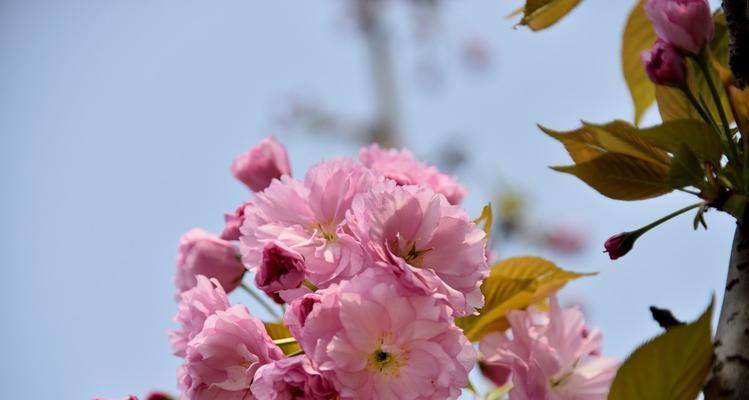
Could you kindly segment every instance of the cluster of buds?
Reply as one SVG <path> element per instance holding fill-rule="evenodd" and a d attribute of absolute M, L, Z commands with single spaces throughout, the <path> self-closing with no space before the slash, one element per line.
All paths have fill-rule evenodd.
<path fill-rule="evenodd" d="M 659 85 L 672 86 L 683 86 L 686 81 L 686 56 L 696 56 L 703 50 L 714 34 L 714 24 L 708 0 L 649 0 L 644 7 L 657 35 L 657 39 L 652 48 L 640 56 L 650 80 Z"/>

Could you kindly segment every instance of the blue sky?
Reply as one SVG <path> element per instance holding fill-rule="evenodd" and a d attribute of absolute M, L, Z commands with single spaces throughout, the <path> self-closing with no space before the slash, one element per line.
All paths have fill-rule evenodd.
<path fill-rule="evenodd" d="M 290 1 L 104 0 L 33 1 L 7 0 L 0 3 L 0 198 L 0 247 L 5 284 L 0 294 L 2 303 L 0 398 L 41 398 L 74 399 L 144 393 L 151 388 L 174 390 L 177 359 L 171 355 L 165 332 L 172 327 L 174 252 L 180 233 L 196 225 L 219 233 L 224 211 L 232 210 L 250 194 L 228 173 L 232 158 L 272 132 L 287 145 L 298 176 L 317 159 L 356 154 L 357 146 L 344 141 L 280 130 L 273 120 L 289 94 L 306 94 L 328 107 L 354 117 L 368 117 L 372 105 L 367 65 L 361 43 L 342 17 L 341 0 Z M 646 310 L 652 304 L 671 308 L 681 319 L 695 318 L 715 293 L 720 298 L 733 229 L 731 218 L 712 212 L 707 215 L 709 231 L 692 232 L 690 217 L 684 216 L 646 235 L 629 256 L 611 263 L 598 246 L 611 234 L 635 228 L 695 200 L 679 193 L 644 202 L 618 202 L 604 198 L 573 178 L 550 171 L 546 166 L 567 163 L 562 147 L 536 130 L 536 122 L 560 129 L 574 128 L 580 119 L 602 122 L 616 118 L 631 119 L 633 112 L 619 68 L 619 39 L 630 2 L 585 2 L 557 26 L 540 34 L 514 28 L 506 16 L 520 3 L 473 0 L 445 2 L 429 54 L 440 63 L 444 77 L 440 91 L 429 91 L 419 84 L 417 64 L 425 49 L 415 46 L 406 11 L 397 7 L 392 17 L 406 144 L 427 159 L 446 144 L 460 141 L 471 161 L 455 173 L 472 189 L 465 206 L 476 215 L 501 180 L 513 182 L 532 196 L 537 218 L 580 221 L 586 228 L 592 245 L 582 256 L 570 258 L 544 253 L 566 268 L 601 273 L 570 285 L 561 298 L 583 299 L 590 323 L 603 329 L 606 353 L 622 358 L 638 344 L 659 331 Z M 466 39 L 484 36 L 495 56 L 494 67 L 479 76 L 463 72 L 456 50 Z M 538 253 L 537 249 L 514 245 L 502 247 L 502 255 Z M 657 113 L 650 111 L 645 124 L 658 122 Z M 237 292 L 235 301 L 248 300 Z"/>

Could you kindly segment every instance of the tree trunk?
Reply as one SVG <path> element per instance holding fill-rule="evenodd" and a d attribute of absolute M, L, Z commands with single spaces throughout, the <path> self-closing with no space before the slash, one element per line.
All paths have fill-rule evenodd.
<path fill-rule="evenodd" d="M 746 0 L 723 0 L 722 5 L 726 17 L 726 21 L 729 33 L 729 65 L 733 73 L 736 82 L 739 88 L 743 88 L 749 81 L 749 2 Z"/>
<path fill-rule="evenodd" d="M 712 370 L 712 376 L 705 393 L 707 399 L 749 399 L 749 233 L 745 224 L 737 224 L 730 259 L 726 287 L 715 342 L 715 357 Z"/>

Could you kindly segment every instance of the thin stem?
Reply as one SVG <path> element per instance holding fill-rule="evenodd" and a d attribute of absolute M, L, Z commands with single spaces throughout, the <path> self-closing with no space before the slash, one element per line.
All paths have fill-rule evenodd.
<path fill-rule="evenodd" d="M 684 188 L 676 188 L 676 190 L 693 195 L 699 196 L 700 194 L 699 192 L 691 190 Z"/>
<path fill-rule="evenodd" d="M 700 54 L 694 57 L 696 63 L 702 72 L 705 78 L 709 88 L 720 117 L 723 128 L 723 130 L 729 145 L 728 151 L 732 160 L 737 161 L 737 154 L 735 146 L 735 143 L 731 134 L 730 128 L 722 103 L 720 96 L 713 80 L 711 72 L 707 64 L 707 50 L 703 50 Z"/>
<path fill-rule="evenodd" d="M 261 297 L 253 290 L 249 287 L 242 281 L 239 286 L 243 289 L 252 297 L 264 308 L 275 318 L 279 320 L 281 319 L 281 317 L 276 310 L 272 307 Z"/>
<path fill-rule="evenodd" d="M 285 338 L 277 339 L 273 340 L 273 343 L 277 345 L 282 345 L 298 343 L 294 337 L 287 337 L 289 338 Z"/>
<path fill-rule="evenodd" d="M 669 220 L 690 210 L 705 205 L 705 201 L 703 201 L 685 207 L 669 214 L 641 228 L 633 232 L 640 235 L 661 224 Z"/>
<path fill-rule="evenodd" d="M 299 355 L 304 354 L 304 351 L 301 349 L 300 349 L 296 351 L 288 354 L 287 357 L 293 357 Z"/>
<path fill-rule="evenodd" d="M 720 131 L 718 127 L 710 114 L 705 110 L 689 88 L 687 84 L 682 85 L 684 86 L 679 86 L 679 88 L 685 95 L 688 99 L 692 105 L 697 111 L 705 122 L 713 127 L 716 131 Z"/>

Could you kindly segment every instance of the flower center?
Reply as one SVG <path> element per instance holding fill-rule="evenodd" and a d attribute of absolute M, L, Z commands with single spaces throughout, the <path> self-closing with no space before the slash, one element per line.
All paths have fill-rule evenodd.
<path fill-rule="evenodd" d="M 368 363 L 371 369 L 390 375 L 397 375 L 400 365 L 400 363 L 395 359 L 391 353 L 383 351 L 380 347 L 370 355 Z"/>
<path fill-rule="evenodd" d="M 432 249 L 419 250 L 416 248 L 416 244 L 413 242 L 408 242 L 401 252 L 406 254 L 402 254 L 401 257 L 410 265 L 416 267 L 423 267 L 423 256 Z"/>

